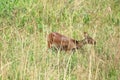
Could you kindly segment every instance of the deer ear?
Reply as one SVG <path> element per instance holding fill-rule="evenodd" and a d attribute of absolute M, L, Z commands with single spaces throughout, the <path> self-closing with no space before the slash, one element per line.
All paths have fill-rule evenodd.
<path fill-rule="evenodd" d="M 84 37 L 87 38 L 88 37 L 88 33 L 86 32 L 84 32 Z"/>

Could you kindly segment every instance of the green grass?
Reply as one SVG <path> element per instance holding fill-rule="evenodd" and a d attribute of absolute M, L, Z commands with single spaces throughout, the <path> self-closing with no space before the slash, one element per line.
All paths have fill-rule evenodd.
<path fill-rule="evenodd" d="M 120 78 L 120 49 L 119 51 L 120 45 L 120 9 L 119 0 L 86 0 L 88 1 L 82 0 L 0 0 L 0 69 L 0 80 L 119 80 Z M 80 49 L 73 54 L 69 54 L 64 52 L 57 52 L 53 50 L 46 51 L 47 47 L 47 43 L 46 38 L 48 34 L 53 31 L 58 32 L 67 36 L 73 38 L 77 40 L 83 40 L 83 32 L 85 31 L 96 40 L 97 44 L 95 46 L 91 45 L 86 45 L 81 49 Z"/>

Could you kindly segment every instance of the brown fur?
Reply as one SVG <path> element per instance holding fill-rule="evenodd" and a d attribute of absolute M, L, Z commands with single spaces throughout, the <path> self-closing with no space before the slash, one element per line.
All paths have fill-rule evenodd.
<path fill-rule="evenodd" d="M 84 37 L 86 37 L 82 40 L 78 41 L 65 36 L 61 34 L 56 32 L 53 32 L 49 34 L 47 38 L 48 46 L 48 48 L 52 48 L 53 47 L 57 49 L 68 51 L 81 48 L 83 45 L 88 44 L 96 44 L 96 41 L 91 38 L 85 31 L 84 33 Z"/>

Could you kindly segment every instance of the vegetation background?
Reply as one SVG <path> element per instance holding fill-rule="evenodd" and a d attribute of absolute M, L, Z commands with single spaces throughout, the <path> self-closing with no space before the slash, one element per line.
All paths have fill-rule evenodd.
<path fill-rule="evenodd" d="M 0 0 L 0 80 L 120 80 L 120 0 Z M 56 52 L 50 49 L 49 52 L 46 52 L 47 47 L 46 36 L 53 31 L 58 32 L 65 35 L 78 40 L 82 40 L 84 31 L 88 32 L 90 36 L 92 36 L 97 42 L 96 46 L 90 45 L 86 45 L 81 49 L 75 52 L 75 54 L 68 54 L 64 52 Z"/>

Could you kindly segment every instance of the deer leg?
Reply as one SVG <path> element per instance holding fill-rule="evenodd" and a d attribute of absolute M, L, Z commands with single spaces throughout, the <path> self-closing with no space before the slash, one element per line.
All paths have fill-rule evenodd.
<path fill-rule="evenodd" d="M 67 50 L 66 53 L 69 54 L 74 53 L 70 50 Z"/>
<path fill-rule="evenodd" d="M 74 53 L 76 52 L 76 48 L 72 48 L 74 49 L 70 50 Z"/>
<path fill-rule="evenodd" d="M 48 54 L 48 49 L 50 49 L 51 48 L 51 44 L 49 40 L 47 43 L 48 47 L 46 51 Z"/>
<path fill-rule="evenodd" d="M 69 45 L 67 46 L 66 47 L 66 53 L 70 54 L 71 53 L 71 49 Z"/>
<path fill-rule="evenodd" d="M 48 51 L 51 47 L 52 49 L 52 42 L 48 41 L 47 42 L 47 48 L 46 52 L 48 53 Z"/>
<path fill-rule="evenodd" d="M 48 43 L 48 48 L 51 48 L 51 44 L 49 40 Z"/>

